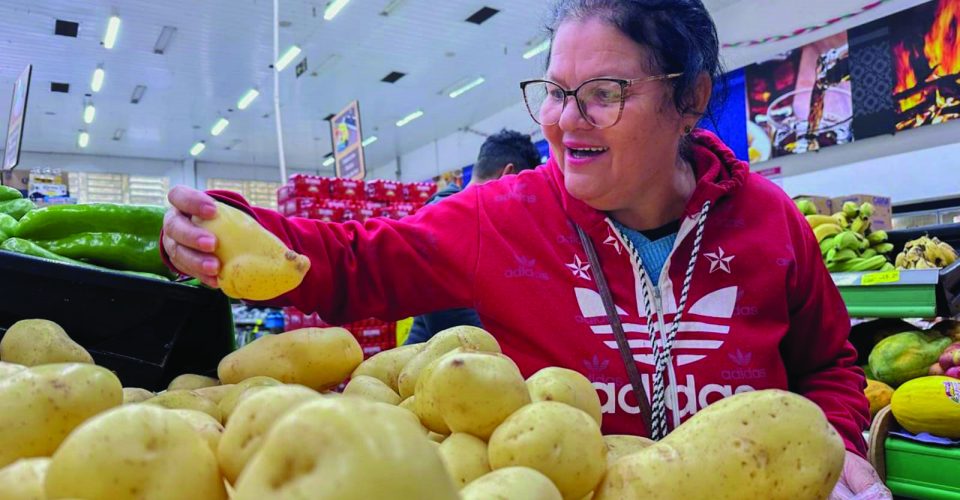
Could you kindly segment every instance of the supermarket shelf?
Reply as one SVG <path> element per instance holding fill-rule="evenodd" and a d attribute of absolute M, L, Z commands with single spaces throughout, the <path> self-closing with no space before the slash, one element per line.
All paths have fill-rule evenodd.
<path fill-rule="evenodd" d="M 899 270 L 884 272 L 850 273 L 835 273 L 831 275 L 847 306 L 849 315 L 855 318 L 929 318 L 937 316 L 951 316 L 960 313 L 960 261 L 945 269 L 935 270 Z"/>

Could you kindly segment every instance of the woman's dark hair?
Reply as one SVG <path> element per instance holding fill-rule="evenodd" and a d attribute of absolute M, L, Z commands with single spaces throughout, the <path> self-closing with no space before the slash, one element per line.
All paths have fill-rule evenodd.
<path fill-rule="evenodd" d="M 682 73 L 680 77 L 668 81 L 674 88 L 673 100 L 677 111 L 682 115 L 694 112 L 689 101 L 700 74 L 707 73 L 715 87 L 723 81 L 723 68 L 720 59 L 719 42 L 715 24 L 701 0 L 555 0 L 547 28 L 551 42 L 563 21 L 597 18 L 610 23 L 638 44 L 649 49 L 652 55 L 652 61 L 646 61 L 651 70 L 661 74 Z"/>

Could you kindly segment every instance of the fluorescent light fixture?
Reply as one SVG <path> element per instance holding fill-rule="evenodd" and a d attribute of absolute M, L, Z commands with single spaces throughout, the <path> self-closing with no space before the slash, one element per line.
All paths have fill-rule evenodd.
<path fill-rule="evenodd" d="M 276 61 L 275 66 L 276 71 L 279 72 L 284 70 L 301 52 L 301 48 L 295 45 L 293 45 Z"/>
<path fill-rule="evenodd" d="M 423 110 L 418 110 L 406 116 L 397 122 L 396 123 L 396 127 L 402 127 L 415 120 L 423 116 Z"/>
<path fill-rule="evenodd" d="M 332 20 L 335 16 L 339 14 L 342 9 L 349 3 L 349 0 L 332 0 L 327 6 L 324 12 L 324 19 L 328 21 Z"/>
<path fill-rule="evenodd" d="M 77 143 L 80 148 L 85 148 L 88 146 L 89 142 L 89 134 L 85 131 L 81 131 L 78 137 L 78 141 Z"/>
<path fill-rule="evenodd" d="M 324 160 L 322 164 L 324 167 L 328 167 L 334 164 L 335 160 L 333 157 L 330 157 L 325 160 Z"/>
<path fill-rule="evenodd" d="M 131 104 L 138 104 L 142 99 L 147 88 L 143 85 L 137 85 L 134 90 L 131 96 Z"/>
<path fill-rule="evenodd" d="M 84 110 L 83 119 L 86 124 L 90 124 L 94 121 L 96 110 L 93 104 L 87 104 Z"/>
<path fill-rule="evenodd" d="M 214 136 L 218 136 L 226 129 L 230 122 L 224 118 L 220 118 L 211 129 L 211 134 Z"/>
<path fill-rule="evenodd" d="M 378 140 L 378 136 L 370 136 L 362 141 L 362 146 L 365 147 L 370 146 L 368 145 L 372 144 Z"/>
<path fill-rule="evenodd" d="M 551 43 L 549 39 L 542 42 L 529 50 L 523 54 L 523 59 L 530 59 L 545 51 L 549 49 Z"/>
<path fill-rule="evenodd" d="M 194 144 L 190 150 L 191 157 L 192 156 L 196 156 L 203 152 L 206 146 L 204 142 L 201 141 Z"/>
<path fill-rule="evenodd" d="M 101 89 L 104 81 L 105 73 L 103 69 L 99 67 L 95 69 L 91 82 L 91 90 L 94 92 L 99 92 Z"/>
<path fill-rule="evenodd" d="M 170 26 L 164 26 L 155 44 L 154 51 L 155 54 L 164 54 L 178 28 Z"/>
<path fill-rule="evenodd" d="M 259 95 L 259 91 L 255 89 L 250 89 L 242 96 L 238 102 L 237 106 L 239 110 L 245 110 Z"/>
<path fill-rule="evenodd" d="M 107 30 L 103 40 L 103 44 L 106 49 L 112 49 L 115 45 L 118 35 L 121 22 L 120 18 L 115 15 L 110 17 L 107 27 Z"/>
<path fill-rule="evenodd" d="M 449 97 L 452 98 L 456 98 L 461 95 L 482 84 L 486 81 L 483 77 L 479 77 L 474 80 L 450 92 Z"/>

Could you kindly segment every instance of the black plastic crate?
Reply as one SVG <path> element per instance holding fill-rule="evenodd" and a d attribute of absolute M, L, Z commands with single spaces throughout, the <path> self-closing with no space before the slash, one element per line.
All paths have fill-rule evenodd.
<path fill-rule="evenodd" d="M 62 326 L 70 337 L 89 351 L 98 365 L 114 370 L 125 386 L 159 390 L 165 388 L 171 379 L 182 373 L 215 374 L 220 359 L 233 350 L 235 341 L 232 314 L 228 299 L 219 291 L 177 283 L 145 278 L 124 273 L 84 268 L 0 250 L 0 333 L 19 320 L 39 318 L 51 320 Z"/>

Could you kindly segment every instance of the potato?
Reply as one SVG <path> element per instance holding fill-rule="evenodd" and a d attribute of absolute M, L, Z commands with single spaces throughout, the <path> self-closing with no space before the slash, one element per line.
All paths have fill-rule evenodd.
<path fill-rule="evenodd" d="M 122 404 L 122 386 L 116 376 L 107 369 L 90 364 L 67 363 L 45 365 L 28 368 L 0 379 L 0 459 L 1 468 L 20 458 L 47 456 L 53 453 L 64 439 L 75 427 L 96 414 Z"/>
<path fill-rule="evenodd" d="M 235 500 L 258 500 L 266 498 L 341 500 L 395 498 L 457 500 L 457 490 L 445 470 L 437 452 L 412 421 L 395 417 L 405 412 L 398 407 L 351 397 L 336 398 L 323 397 L 295 408 L 280 419 L 267 435 L 260 450 L 243 471 L 237 483 Z"/>
<path fill-rule="evenodd" d="M 254 219 L 243 211 L 220 202 L 216 202 L 217 208 L 216 216 L 212 219 L 193 218 L 194 223 L 214 234 L 218 243 L 214 253 L 221 262 L 218 283 L 225 294 L 232 298 L 260 301 L 274 299 L 299 286 L 310 267 L 310 259 L 291 250 L 275 235 L 264 228 Z"/>
<path fill-rule="evenodd" d="M 594 496 L 597 500 L 631 498 L 700 498 L 708 492 L 711 498 L 722 499 L 762 498 L 769 499 L 828 499 L 843 469 L 845 450 L 843 442 L 818 406 L 799 395 L 779 390 L 764 390 L 738 394 L 718 401 L 696 414 L 659 442 L 645 449 L 621 458 L 610 469 Z"/>
<path fill-rule="evenodd" d="M 578 500 L 594 489 L 603 477 L 607 467 L 606 458 L 607 449 L 599 427 L 593 419 L 583 411 L 560 402 L 544 401 L 530 404 L 518 410 L 501 424 L 492 435 L 488 445 L 490 462 L 494 470 L 510 466 L 524 466 L 538 470 L 553 481 L 565 499 Z"/>
<path fill-rule="evenodd" d="M 404 367 L 398 375 L 398 386 L 400 397 L 406 398 L 414 394 L 419 376 L 421 371 L 432 362 L 446 353 L 459 347 L 464 347 L 475 350 L 487 352 L 501 352 L 500 346 L 492 335 L 482 329 L 470 326 L 458 326 L 440 332 L 428 341 L 419 353 L 414 356 Z"/>
<path fill-rule="evenodd" d="M 561 493 L 550 479 L 538 471 L 527 467 L 506 467 L 491 472 L 473 481 L 461 490 L 461 500 L 562 500 Z"/>
<path fill-rule="evenodd" d="M 402 401 L 398 406 L 402 408 L 406 409 L 416 414 L 415 408 L 416 400 L 416 396 L 410 396 Z"/>
<path fill-rule="evenodd" d="M 386 384 L 395 392 L 399 391 L 398 384 L 399 373 L 410 360 L 424 348 L 426 344 L 413 344 L 401 346 L 381 352 L 362 362 L 354 371 L 350 378 L 355 378 L 362 375 L 370 376 L 378 379 Z"/>
<path fill-rule="evenodd" d="M 196 389 L 193 392 L 218 404 L 219 404 L 226 395 L 228 393 L 235 387 L 235 383 L 208 387 Z"/>
<path fill-rule="evenodd" d="M 555 401 L 567 404 L 587 412 L 602 427 L 602 411 L 599 396 L 592 383 L 580 373 L 573 370 L 556 367 L 549 367 L 540 370 L 530 377 L 526 382 L 532 401 Z"/>
<path fill-rule="evenodd" d="M 444 354 L 426 366 L 420 373 L 417 379 L 417 387 L 415 391 L 420 397 L 416 395 L 409 397 L 413 399 L 413 410 L 421 422 L 423 426 L 432 432 L 446 436 L 450 434 L 451 432 L 445 421 L 438 405 L 438 401 L 433 397 L 433 393 L 427 393 L 424 388 L 426 381 L 430 379 L 434 370 L 442 358 L 453 353 L 464 352 L 468 352 L 463 348 L 457 348 Z"/>
<path fill-rule="evenodd" d="M 20 320 L 7 330 L 0 342 L 0 360 L 27 366 L 36 366 L 46 364 L 75 362 L 92 364 L 94 362 L 90 354 L 82 347 L 71 339 L 59 325 L 51 321 L 41 319 Z"/>
<path fill-rule="evenodd" d="M 419 408 L 425 402 L 432 402 L 448 427 L 451 431 L 468 433 L 486 441 L 503 421 L 521 407 L 531 402 L 530 396 L 523 377 L 515 363 L 507 357 L 496 353 L 456 352 L 440 358 L 432 368 L 432 372 L 418 380 L 417 403 Z"/>
<path fill-rule="evenodd" d="M 629 435 L 605 435 L 603 438 L 607 448 L 607 457 L 608 467 L 613 464 L 616 460 L 624 456 L 637 452 L 650 446 L 656 442 L 644 437 Z"/>
<path fill-rule="evenodd" d="M 448 435 L 440 434 L 435 432 L 429 431 L 427 435 L 428 439 L 439 444 L 443 442 L 447 439 Z"/>
<path fill-rule="evenodd" d="M 265 387 L 281 385 L 280 382 L 269 377 L 258 376 L 247 379 L 242 382 L 231 387 L 222 398 L 218 405 L 222 415 L 222 422 L 226 423 L 240 400 L 246 395 L 247 391 L 259 387 Z"/>
<path fill-rule="evenodd" d="M 156 394 L 143 388 L 129 387 L 125 387 L 123 390 L 123 404 L 138 403 L 152 398 L 156 396 Z"/>
<path fill-rule="evenodd" d="M 230 483 L 235 483 L 240 473 L 253 455 L 259 450 L 264 437 L 273 425 L 285 414 L 294 408 L 309 401 L 322 397 L 316 392 L 303 386 L 287 385 L 266 387 L 247 397 L 237 405 L 216 451 L 223 475 Z"/>
<path fill-rule="evenodd" d="M 49 498 L 83 498 L 89 500 L 130 500 L 142 498 L 180 500 L 200 499 L 207 500 L 226 499 L 226 494 L 215 457 L 202 437 L 181 417 L 171 411 L 151 405 L 136 404 L 122 406 L 101 414 L 78 427 L 54 454 L 46 477 L 45 490 Z"/>
<path fill-rule="evenodd" d="M 150 404 L 159 406 L 170 409 L 189 409 L 204 412 L 219 422 L 223 422 L 223 416 L 217 404 L 191 391 L 183 390 L 174 390 L 172 391 L 166 391 L 154 397 L 143 402 L 143 404 Z"/>
<path fill-rule="evenodd" d="M 207 387 L 211 387 L 220 385 L 220 381 L 214 378 L 195 374 L 182 374 L 173 379 L 170 383 L 167 388 L 168 391 L 177 390 L 192 390 Z"/>
<path fill-rule="evenodd" d="M 219 378 L 224 383 L 238 383 L 255 376 L 269 376 L 281 382 L 303 385 L 319 391 L 336 387 L 350 375 L 363 359 L 363 352 L 358 342 L 350 332 L 342 328 L 305 328 L 276 335 L 263 336 L 223 358 L 218 367 Z"/>
<path fill-rule="evenodd" d="M 370 376 L 360 375 L 353 377 L 343 390 L 343 394 L 367 399 L 393 405 L 398 405 L 401 401 L 400 396 L 392 389 L 379 379 Z"/>
<path fill-rule="evenodd" d="M 197 434 L 201 436 L 210 448 L 215 455 L 224 431 L 224 428 L 220 422 L 208 414 L 201 411 L 189 409 L 171 409 L 170 411 L 182 418 L 192 427 Z"/>
<path fill-rule="evenodd" d="M 14 363 L 11 363 L 0 361 L 0 378 L 20 371 L 26 369 L 26 366 Z"/>
<path fill-rule="evenodd" d="M 491 471 L 487 450 L 487 444 L 477 437 L 463 433 L 454 433 L 441 443 L 439 449 L 440 456 L 445 466 L 447 471 L 459 488 L 463 488 L 466 484 Z"/>
<path fill-rule="evenodd" d="M 50 459 L 46 457 L 36 458 L 21 459 L 1 469 L 0 470 L 0 500 L 45 500 L 44 483 Z"/>

